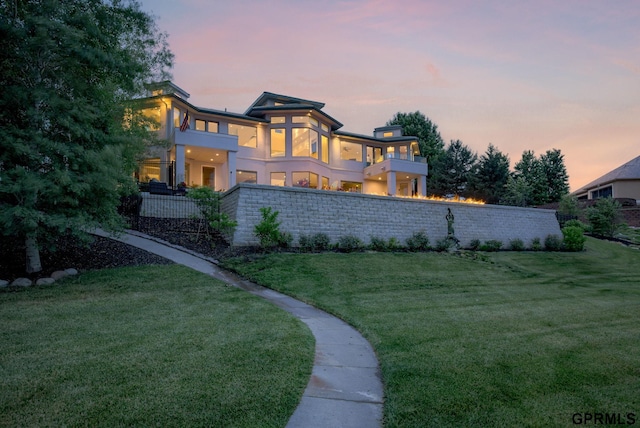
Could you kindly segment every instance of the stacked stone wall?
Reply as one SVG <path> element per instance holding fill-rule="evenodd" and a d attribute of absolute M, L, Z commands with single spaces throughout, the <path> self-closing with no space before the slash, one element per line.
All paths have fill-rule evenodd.
<path fill-rule="evenodd" d="M 485 242 L 489 240 L 500 240 L 506 248 L 511 240 L 520 239 L 528 246 L 535 237 L 543 242 L 547 235 L 562 235 L 553 210 L 490 205 L 477 205 L 460 203 L 386 197 L 300 188 L 278 187 L 249 184 L 239 184 L 224 194 L 221 207 L 230 217 L 238 222 L 233 238 L 233 246 L 257 245 L 258 241 L 254 234 L 254 226 L 261 221 L 260 207 L 269 207 L 279 212 L 280 230 L 292 233 L 295 245 L 302 234 L 326 233 L 334 243 L 342 236 L 353 235 L 368 244 L 372 236 L 385 239 L 396 238 L 402 243 L 413 234 L 420 231 L 425 232 L 433 245 L 437 240 L 447 237 L 448 231 L 447 215 L 449 208 L 454 216 L 453 226 L 455 235 L 463 246 L 468 246 L 471 241 L 476 239 Z"/>

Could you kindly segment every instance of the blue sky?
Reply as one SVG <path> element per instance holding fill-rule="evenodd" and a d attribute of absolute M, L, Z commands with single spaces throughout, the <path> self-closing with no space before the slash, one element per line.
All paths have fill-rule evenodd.
<path fill-rule="evenodd" d="M 509 156 L 513 164 L 519 160 L 524 150 L 534 150 L 537 155 L 555 147 L 564 153 L 572 191 L 640 154 L 640 25 L 640 1 L 507 1 L 355 0 L 333 1 L 237 0 L 231 1 L 183 0 L 141 0 L 143 9 L 156 15 L 159 28 L 168 33 L 170 46 L 175 55 L 174 82 L 191 94 L 190 101 L 198 106 L 242 112 L 265 90 L 327 103 L 324 110 L 344 124 L 343 130 L 370 135 L 375 127 L 384 125 L 397 112 L 421 111 L 436 124 L 446 142 L 458 138 L 481 155 L 490 143 Z"/>

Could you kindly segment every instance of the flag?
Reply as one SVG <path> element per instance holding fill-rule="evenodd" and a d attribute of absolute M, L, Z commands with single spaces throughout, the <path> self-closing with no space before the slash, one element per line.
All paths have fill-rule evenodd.
<path fill-rule="evenodd" d="M 179 128 L 181 132 L 187 131 L 185 130 L 189 128 L 189 115 L 188 111 L 187 111 L 184 118 L 182 123 Z"/>

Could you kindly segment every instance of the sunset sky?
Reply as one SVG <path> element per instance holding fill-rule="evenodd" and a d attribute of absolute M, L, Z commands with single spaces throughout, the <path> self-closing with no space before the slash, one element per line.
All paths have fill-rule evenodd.
<path fill-rule="evenodd" d="M 534 150 L 537 156 L 552 148 L 562 150 L 573 191 L 640 154 L 640 4 L 639 0 L 607 2 L 598 0 L 457 1 L 421 0 L 244 0 L 222 1 L 196 0 L 141 0 L 143 9 L 155 15 L 160 29 L 168 33 L 170 46 L 175 55 L 173 82 L 191 94 L 190 102 L 198 106 L 242 113 L 264 90 L 327 103 L 323 110 L 344 124 L 343 131 L 372 135 L 373 128 L 384 125 L 397 112 L 420 111 L 436 124 L 445 142 L 458 138 L 480 155 L 491 142 L 515 164 L 525 150 Z"/>

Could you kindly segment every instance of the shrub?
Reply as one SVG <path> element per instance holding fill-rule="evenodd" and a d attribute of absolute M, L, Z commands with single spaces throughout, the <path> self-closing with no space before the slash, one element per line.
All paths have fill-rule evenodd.
<path fill-rule="evenodd" d="M 259 238 L 260 246 L 264 249 L 270 249 L 277 246 L 281 246 L 288 241 L 289 245 L 292 239 L 290 234 L 286 234 L 289 236 L 285 236 L 279 231 L 280 224 L 277 220 L 279 213 L 278 211 L 272 211 L 272 207 L 261 207 L 260 211 L 262 215 L 262 219 L 260 223 L 256 224 L 254 228 L 254 234 Z"/>
<path fill-rule="evenodd" d="M 542 250 L 542 246 L 540 238 L 536 237 L 537 238 L 533 238 L 531 244 L 531 250 L 536 251 L 540 251 Z"/>
<path fill-rule="evenodd" d="M 221 200 L 220 193 L 208 187 L 197 187 L 192 189 L 187 193 L 187 197 L 193 199 L 200 212 L 200 217 L 205 220 L 212 229 L 224 234 L 232 234 L 237 225 L 236 221 L 230 219 L 228 215 L 220 211 Z"/>
<path fill-rule="evenodd" d="M 283 248 L 290 248 L 292 244 L 293 240 L 293 235 L 289 232 L 280 232 L 277 243 L 278 247 Z"/>
<path fill-rule="evenodd" d="M 573 252 L 582 251 L 584 248 L 585 238 L 583 229 L 577 226 L 567 226 L 562 229 L 563 237 L 563 246 L 566 251 L 575 251 Z"/>
<path fill-rule="evenodd" d="M 435 250 L 439 252 L 441 252 L 448 251 L 454 244 L 455 246 L 455 241 L 454 241 L 448 237 L 443 238 L 436 241 Z"/>
<path fill-rule="evenodd" d="M 336 247 L 338 251 L 348 253 L 357 251 L 361 251 L 364 247 L 363 242 L 357 237 L 351 235 L 347 235 L 339 238 L 338 242 Z"/>
<path fill-rule="evenodd" d="M 388 250 L 387 242 L 382 238 L 373 236 L 370 239 L 370 243 L 369 248 L 374 251 L 383 252 Z"/>
<path fill-rule="evenodd" d="M 429 239 L 424 231 L 419 231 L 421 232 L 416 232 L 410 237 L 406 240 L 406 244 L 409 251 L 415 252 L 422 251 L 426 251 L 430 249 L 429 243 Z"/>
<path fill-rule="evenodd" d="M 489 240 L 480 246 L 480 250 L 483 251 L 492 252 L 499 251 L 502 246 L 503 245 L 501 241 L 497 240 Z"/>
<path fill-rule="evenodd" d="M 546 251 L 558 251 L 561 249 L 562 245 L 562 241 L 560 237 L 556 235 L 548 235 L 545 239 L 544 243 L 544 247 Z"/>
<path fill-rule="evenodd" d="M 400 243 L 397 238 L 393 237 L 390 237 L 387 246 L 389 251 L 392 251 L 397 250 L 402 248 L 401 244 Z"/>
<path fill-rule="evenodd" d="M 509 246 L 510 250 L 515 251 L 523 251 L 525 247 L 524 244 L 524 242 L 520 239 L 515 239 L 510 241 Z"/>
<path fill-rule="evenodd" d="M 608 237 L 612 237 L 619 228 L 623 225 L 620 212 L 621 206 L 619 202 L 610 198 L 602 198 L 597 201 L 594 206 L 587 208 L 587 218 L 594 234 Z"/>
<path fill-rule="evenodd" d="M 474 239 L 470 241 L 469 245 L 469 249 L 473 251 L 477 251 L 480 247 L 481 243 L 479 239 Z"/>
<path fill-rule="evenodd" d="M 584 223 L 579 220 L 575 219 L 571 219 L 564 223 L 564 227 L 579 227 L 583 232 L 586 231 L 588 226 Z"/>
<path fill-rule="evenodd" d="M 303 252 L 308 252 L 312 251 L 312 248 L 309 235 L 301 234 L 299 237 L 298 241 L 298 245 L 299 249 Z"/>
<path fill-rule="evenodd" d="M 314 251 L 326 251 L 330 249 L 330 239 L 328 235 L 324 233 L 316 233 L 310 237 L 310 241 L 311 247 Z"/>

